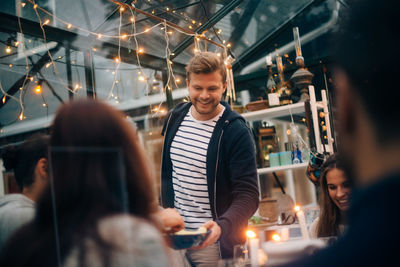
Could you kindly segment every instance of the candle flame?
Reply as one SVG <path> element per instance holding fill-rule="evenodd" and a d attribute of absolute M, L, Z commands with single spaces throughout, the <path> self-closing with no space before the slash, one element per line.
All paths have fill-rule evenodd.
<path fill-rule="evenodd" d="M 247 230 L 246 232 L 246 236 L 249 238 L 255 238 L 256 237 L 256 233 L 255 232 L 251 230 Z"/>
<path fill-rule="evenodd" d="M 281 239 L 281 237 L 277 234 L 276 233 L 272 235 L 272 240 L 275 241 L 280 241 Z"/>

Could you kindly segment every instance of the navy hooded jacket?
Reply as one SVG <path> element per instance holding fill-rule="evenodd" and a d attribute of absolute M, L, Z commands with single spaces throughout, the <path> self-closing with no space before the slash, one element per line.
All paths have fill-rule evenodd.
<path fill-rule="evenodd" d="M 248 220 L 258 208 L 259 200 L 255 147 L 253 138 L 243 118 L 231 109 L 227 103 L 220 102 L 225 106 L 225 110 L 216 125 L 208 147 L 206 164 L 207 168 L 207 181 L 209 198 L 213 219 L 221 227 L 220 248 L 222 258 L 228 258 L 233 256 L 233 245 L 244 243 Z M 180 125 L 192 104 L 188 103 L 183 103 L 176 106 L 166 119 L 162 133 L 165 139 L 162 158 L 161 181 L 161 202 L 164 207 L 174 207 L 174 193 L 172 179 L 172 164 L 170 156 L 170 145 Z"/>

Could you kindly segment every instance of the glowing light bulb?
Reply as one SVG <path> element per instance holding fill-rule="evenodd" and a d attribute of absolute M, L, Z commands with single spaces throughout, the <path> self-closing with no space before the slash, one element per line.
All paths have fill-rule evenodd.
<path fill-rule="evenodd" d="M 13 66 L 14 65 L 10 63 L 9 66 L 9 68 L 12 68 Z"/>
<path fill-rule="evenodd" d="M 119 10 L 121 11 L 119 12 L 124 12 L 125 10 L 125 8 L 121 6 Z"/>
<path fill-rule="evenodd" d="M 133 16 L 131 16 L 130 19 L 131 22 L 135 22 L 135 17 Z"/>
<path fill-rule="evenodd" d="M 103 35 L 99 33 L 97 36 L 98 39 L 101 39 Z"/>
<path fill-rule="evenodd" d="M 21 43 L 19 41 L 15 41 L 14 44 L 15 47 L 19 47 L 17 46 Z"/>
<path fill-rule="evenodd" d="M 69 23 L 67 26 L 67 29 L 71 29 L 72 28 L 72 24 Z"/>
<path fill-rule="evenodd" d="M 125 40 L 127 38 L 127 34 L 122 34 L 121 37 L 121 39 Z"/>
<path fill-rule="evenodd" d="M 41 94 L 42 92 L 42 88 L 40 84 L 38 84 L 35 88 L 35 93 L 37 94 Z"/>
<path fill-rule="evenodd" d="M 23 111 L 22 111 L 19 116 L 19 120 L 23 120 L 24 118 L 24 116 Z"/>
<path fill-rule="evenodd" d="M 139 76 L 138 79 L 140 81 L 145 81 L 145 77 L 143 76 Z"/>
<path fill-rule="evenodd" d="M 175 80 L 178 85 L 181 81 L 181 80 L 182 79 L 178 78 Z"/>
<path fill-rule="evenodd" d="M 46 64 L 45 67 L 46 68 L 48 68 L 53 64 L 50 62 Z"/>
<path fill-rule="evenodd" d="M 298 205 L 297 204 L 294 208 L 295 212 L 297 212 L 301 210 L 300 206 Z"/>
<path fill-rule="evenodd" d="M 43 107 L 47 107 L 47 104 L 43 103 L 42 105 Z"/>
<path fill-rule="evenodd" d="M 6 96 L 3 96 L 2 101 L 3 105 L 6 101 Z"/>
<path fill-rule="evenodd" d="M 21 3 L 21 6 L 24 8 L 26 5 L 26 3 Z"/>
<path fill-rule="evenodd" d="M 43 24 L 44 25 L 48 25 L 50 22 L 50 20 L 48 19 L 46 19 Z"/>
<path fill-rule="evenodd" d="M 37 7 L 37 4 L 34 4 L 33 8 L 36 9 L 37 9 L 38 5 Z"/>
<path fill-rule="evenodd" d="M 140 54 L 144 53 L 144 49 L 143 48 L 139 48 L 137 51 L 139 55 Z"/>
<path fill-rule="evenodd" d="M 8 55 L 9 54 L 12 52 L 12 48 L 9 46 L 8 45 L 5 49 L 5 51 Z"/>
<path fill-rule="evenodd" d="M 119 57 L 115 57 L 114 60 L 116 63 L 120 63 L 120 58 Z"/>

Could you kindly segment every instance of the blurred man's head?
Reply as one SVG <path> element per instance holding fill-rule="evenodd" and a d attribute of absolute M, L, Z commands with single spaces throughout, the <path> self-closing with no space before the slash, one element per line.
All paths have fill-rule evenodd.
<path fill-rule="evenodd" d="M 400 69 L 398 65 L 400 61 L 400 41 L 399 28 L 395 25 L 400 7 L 400 2 L 394 0 L 388 1 L 372 1 L 350 0 L 345 8 L 345 15 L 340 24 L 334 38 L 332 54 L 338 67 L 335 72 L 335 78 L 337 97 L 340 147 L 346 158 L 350 160 L 352 166 L 358 167 L 362 165 L 361 160 L 369 160 L 375 162 L 365 162 L 371 164 L 378 164 L 374 158 L 378 155 L 372 155 L 377 150 L 391 150 L 395 147 L 400 147 L 400 124 L 397 123 L 400 111 L 397 107 L 400 94 L 396 80 L 400 75 Z M 361 180 L 366 175 L 358 173 Z"/>

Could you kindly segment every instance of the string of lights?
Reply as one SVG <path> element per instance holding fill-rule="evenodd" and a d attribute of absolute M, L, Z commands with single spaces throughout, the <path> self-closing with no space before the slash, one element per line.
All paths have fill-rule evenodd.
<path fill-rule="evenodd" d="M 157 108 L 152 108 L 149 98 L 149 78 L 141 65 L 140 59 L 140 55 L 145 53 L 145 49 L 138 44 L 137 36 L 149 33 L 155 29 L 160 29 L 164 31 L 165 47 L 165 56 L 167 72 L 167 80 L 160 93 L 165 93 L 167 89 L 171 94 L 173 87 L 178 88 L 181 80 L 176 78 L 172 67 L 173 63 L 170 58 L 175 55 L 171 51 L 169 45 L 169 35 L 172 35 L 174 31 L 190 36 L 194 37 L 194 52 L 197 53 L 203 50 L 207 50 L 207 41 L 224 50 L 227 46 L 223 44 L 217 43 L 206 37 L 204 33 L 198 34 L 138 9 L 134 5 L 132 6 L 123 3 L 111 1 L 119 5 L 119 18 L 118 35 L 108 34 L 101 32 L 94 32 L 61 19 L 45 9 L 41 7 L 33 0 L 27 0 L 18 4 L 21 6 L 17 10 L 19 29 L 17 41 L 14 43 L 15 47 L 21 46 L 25 59 L 25 65 L 26 73 L 20 91 L 19 98 L 9 95 L 3 88 L 0 81 L 0 88 L 3 94 L 3 104 L 8 97 L 19 103 L 21 111 L 18 117 L 21 120 L 25 119 L 24 110 L 25 110 L 23 96 L 28 89 L 27 82 L 34 82 L 38 85 L 34 86 L 35 93 L 40 94 L 43 100 L 43 107 L 49 107 L 44 97 L 42 85 L 40 81 L 36 81 L 34 77 L 30 75 L 31 70 L 31 66 L 28 61 L 27 46 L 20 20 L 21 14 L 21 8 L 25 8 L 28 2 L 32 6 L 42 31 L 43 39 L 43 44 L 50 61 L 44 66 L 48 68 L 52 67 L 53 72 L 59 81 L 65 89 L 74 94 L 82 87 L 78 81 L 72 89 L 66 84 L 57 68 L 56 61 L 51 54 L 46 35 L 46 26 L 50 26 L 51 20 L 56 21 L 64 25 L 66 29 L 70 31 L 74 29 L 88 34 L 97 39 L 109 38 L 114 39 L 118 39 L 118 49 L 117 55 L 114 59 L 115 64 L 115 68 L 113 72 L 113 82 L 108 96 L 109 100 L 112 96 L 118 102 L 118 97 L 114 95 L 114 90 L 120 80 L 117 79 L 121 62 L 121 41 L 130 41 L 132 37 L 134 41 L 137 65 L 139 70 L 137 79 L 141 82 L 145 82 L 145 94 L 148 100 L 150 109 L 156 115 L 166 112 L 161 107 L 163 102 L 160 103 Z M 139 32 L 137 30 L 135 12 L 141 14 L 157 18 L 160 22 Z M 128 8 L 130 12 L 131 33 L 122 32 L 123 16 Z M 5 49 L 7 54 L 12 54 L 12 48 L 8 45 Z M 202 50 L 200 42 L 201 38 L 205 43 Z M 198 22 L 192 19 L 191 23 L 194 25 Z M 95 53 L 98 49 L 93 47 L 92 49 Z M 9 67 L 12 68 L 13 64 L 9 62 Z M 39 11 L 45 15 L 42 18 Z M 188 102 L 188 96 L 183 100 Z M 189 29 L 194 28 L 190 24 Z M 170 11 L 168 7 L 165 10 Z"/>

